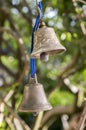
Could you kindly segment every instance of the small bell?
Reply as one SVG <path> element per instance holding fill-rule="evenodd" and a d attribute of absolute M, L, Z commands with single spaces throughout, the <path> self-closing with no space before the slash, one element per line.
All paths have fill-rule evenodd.
<path fill-rule="evenodd" d="M 48 103 L 43 87 L 43 85 L 37 82 L 37 78 L 36 77 L 34 78 L 30 78 L 30 80 L 29 84 L 26 85 L 24 89 L 24 93 L 22 101 L 19 107 L 19 111 L 22 112 L 28 112 L 39 113 L 40 111 L 44 111 L 52 109 L 52 106 Z"/>
<path fill-rule="evenodd" d="M 32 52 L 31 55 L 32 58 L 38 58 L 42 59 L 40 58 L 42 54 L 44 54 L 51 55 L 60 53 L 66 50 L 64 46 L 61 45 L 57 38 L 53 28 L 47 27 L 46 27 L 44 22 L 41 22 L 38 30 L 36 32 L 35 30 L 34 37 L 34 47 Z"/>

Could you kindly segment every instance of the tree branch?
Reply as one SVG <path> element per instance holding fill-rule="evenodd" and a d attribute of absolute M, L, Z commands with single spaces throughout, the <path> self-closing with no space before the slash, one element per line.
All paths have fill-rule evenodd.
<path fill-rule="evenodd" d="M 23 0 L 24 3 L 27 8 L 28 8 L 30 16 L 32 17 L 32 12 L 26 0 Z M 31 17 L 31 19 L 32 19 L 32 18 Z"/>
<path fill-rule="evenodd" d="M 16 130 L 14 125 L 9 117 L 6 117 L 5 119 L 11 130 Z"/>
<path fill-rule="evenodd" d="M 85 99 L 84 105 L 84 109 L 81 115 L 81 117 L 78 124 L 76 128 L 76 130 L 83 130 L 83 128 L 86 118 L 86 101 Z"/>
<path fill-rule="evenodd" d="M 3 39 L 2 40 L 3 42 L 7 47 L 10 51 L 12 53 L 16 56 L 16 52 L 12 47 L 7 40 Z"/>
<path fill-rule="evenodd" d="M 82 2 L 82 3 L 86 4 L 86 2 L 83 0 L 72 0 L 74 8 L 75 8 L 75 12 L 76 12 L 78 16 L 80 16 L 80 17 L 78 17 L 77 17 L 80 23 L 80 26 L 83 34 L 86 38 L 86 29 L 84 24 L 82 20 L 81 15 L 82 14 L 78 14 L 76 10 L 78 7 L 76 3 L 78 1 Z"/>
<path fill-rule="evenodd" d="M 38 130 L 38 129 L 40 126 L 43 116 L 43 112 L 44 111 L 40 112 L 35 123 L 33 130 Z"/>
<path fill-rule="evenodd" d="M 0 61 L 0 66 L 8 73 L 13 77 L 16 77 L 16 74 L 14 73 L 7 67 Z"/>
<path fill-rule="evenodd" d="M 72 114 L 74 111 L 74 107 L 72 106 L 59 106 L 55 107 L 51 110 L 47 112 L 46 113 L 43 118 L 39 128 L 39 130 L 41 130 L 48 121 L 54 116 L 65 114 Z"/>
<path fill-rule="evenodd" d="M 73 57 L 71 63 L 65 67 L 63 71 L 61 72 L 60 77 L 64 77 L 65 73 L 67 72 L 74 67 L 75 63 L 76 64 L 79 57 L 79 52 L 77 52 Z"/>
<path fill-rule="evenodd" d="M 86 1 L 82 0 L 75 0 L 84 4 L 86 4 Z"/>
<path fill-rule="evenodd" d="M 9 2 L 10 6 L 11 6 L 17 9 L 19 12 L 23 17 L 24 18 L 28 21 L 28 24 L 29 22 L 31 26 L 32 24 L 32 20 L 31 15 L 32 17 L 31 10 L 28 15 L 28 16 L 24 13 L 22 11 L 22 7 L 21 9 L 22 5 L 22 4 L 17 5 L 13 5 L 12 2 Z"/>
<path fill-rule="evenodd" d="M 4 28 L 0 28 L 0 32 L 7 32 L 7 33 L 12 35 L 16 40 L 20 49 L 21 52 L 24 59 L 24 63 L 25 63 L 23 68 L 22 72 L 21 72 L 19 77 L 15 84 L 17 83 L 21 83 L 21 82 L 24 77 L 24 76 L 28 74 L 28 57 L 27 53 L 24 48 L 23 44 L 24 46 L 24 44 L 22 39 L 18 33 L 9 29 Z"/>
<path fill-rule="evenodd" d="M 22 126 L 25 130 L 31 130 L 27 124 L 21 119 L 13 109 L 9 106 L 8 105 L 4 100 L 2 96 L 0 94 L 0 99 L 5 105 L 10 113 L 19 120 Z"/>

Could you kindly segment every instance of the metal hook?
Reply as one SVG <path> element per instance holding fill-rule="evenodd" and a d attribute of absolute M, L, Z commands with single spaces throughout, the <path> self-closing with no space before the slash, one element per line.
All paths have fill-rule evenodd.
<path fill-rule="evenodd" d="M 41 20 L 42 16 L 42 13 L 38 5 L 38 0 L 36 0 L 36 3 L 38 11 L 40 18 Z"/>

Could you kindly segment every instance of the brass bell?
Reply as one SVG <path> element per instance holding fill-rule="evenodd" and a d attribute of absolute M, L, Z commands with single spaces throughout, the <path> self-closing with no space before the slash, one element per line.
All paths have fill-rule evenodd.
<path fill-rule="evenodd" d="M 38 30 L 34 32 L 34 47 L 32 52 L 31 55 L 32 58 L 40 58 L 40 56 L 44 53 L 51 55 L 60 53 L 66 50 L 66 48 L 62 45 L 60 43 L 56 36 L 56 35 L 53 28 L 47 27 L 46 26 L 44 22 L 41 22 Z"/>
<path fill-rule="evenodd" d="M 29 84 L 26 85 L 24 89 L 24 93 L 22 101 L 19 107 L 19 111 L 22 112 L 28 112 L 39 113 L 40 111 L 44 111 L 52 109 L 52 106 L 48 103 L 43 87 L 43 85 L 37 82 L 37 78 L 36 77 L 34 78 L 30 78 L 30 80 Z"/>

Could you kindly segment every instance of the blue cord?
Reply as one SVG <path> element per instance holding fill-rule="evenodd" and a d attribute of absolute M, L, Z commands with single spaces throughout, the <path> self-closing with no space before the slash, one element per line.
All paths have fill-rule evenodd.
<path fill-rule="evenodd" d="M 39 14 L 36 18 L 36 20 L 32 33 L 32 40 L 30 53 L 32 53 L 34 45 L 34 32 L 38 29 L 40 21 L 41 18 L 40 17 L 40 16 Z M 31 73 L 31 77 L 34 78 L 35 77 L 36 69 L 36 59 L 34 58 L 30 58 L 30 65 Z M 43 3 L 39 2 L 38 5 L 40 9 L 42 16 L 41 17 L 43 17 L 42 4 Z"/>

